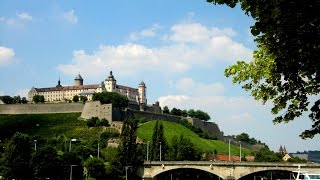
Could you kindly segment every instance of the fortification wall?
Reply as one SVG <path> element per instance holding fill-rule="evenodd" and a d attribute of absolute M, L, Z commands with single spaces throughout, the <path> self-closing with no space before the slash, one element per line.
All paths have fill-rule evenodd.
<path fill-rule="evenodd" d="M 146 112 L 141 111 L 137 111 L 131 110 L 133 114 L 138 116 L 143 117 L 146 119 L 153 120 L 162 120 L 174 122 L 179 122 L 177 121 L 181 120 L 181 117 L 177 116 L 175 116 L 167 114 L 161 114 Z"/>
<path fill-rule="evenodd" d="M 56 103 L 54 104 L 0 104 L 0 114 L 33 114 L 52 113 L 61 113 L 78 112 L 82 112 L 84 105 L 85 104 L 79 103 Z"/>
<path fill-rule="evenodd" d="M 85 119 L 89 119 L 93 117 L 99 117 L 97 118 L 102 119 L 104 118 L 108 120 L 111 125 L 112 119 L 113 121 L 112 114 L 112 104 L 101 104 L 100 101 L 89 101 L 91 102 L 86 102 L 83 109 L 81 116 L 81 118 Z"/>
<path fill-rule="evenodd" d="M 223 140 L 224 139 L 223 134 L 220 130 L 219 127 L 216 123 L 212 122 L 205 122 L 197 118 L 190 118 L 188 117 L 187 119 L 189 123 L 190 123 L 194 126 L 200 128 L 205 131 L 209 133 L 210 134 L 216 135 L 219 140 Z"/>

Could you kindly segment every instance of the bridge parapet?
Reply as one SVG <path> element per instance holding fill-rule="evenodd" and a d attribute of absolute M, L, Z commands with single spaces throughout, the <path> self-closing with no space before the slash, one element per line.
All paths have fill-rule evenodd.
<path fill-rule="evenodd" d="M 144 161 L 144 167 L 139 171 L 139 175 L 144 179 L 151 179 L 164 172 L 176 169 L 188 168 L 191 169 L 196 169 L 211 173 L 216 175 L 223 179 L 238 179 L 244 176 L 257 172 L 262 171 L 279 170 L 284 171 L 288 171 L 292 172 L 297 170 L 299 164 L 302 171 L 306 171 L 312 173 L 320 172 L 320 164 L 309 163 L 305 164 L 283 163 L 256 162 L 238 162 L 204 161 Z"/>

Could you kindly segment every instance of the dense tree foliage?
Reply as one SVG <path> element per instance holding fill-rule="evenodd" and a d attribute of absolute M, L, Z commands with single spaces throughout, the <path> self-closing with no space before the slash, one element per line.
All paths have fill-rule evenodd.
<path fill-rule="evenodd" d="M 167 107 L 169 106 L 164 106 L 163 110 L 163 114 L 169 114 L 170 112 L 169 108 Z"/>
<path fill-rule="evenodd" d="M 80 96 L 80 101 L 84 103 L 89 99 L 85 96 Z"/>
<path fill-rule="evenodd" d="M 185 137 L 181 134 L 178 138 L 178 136 L 174 136 L 171 140 L 171 145 L 168 157 L 169 160 L 176 161 L 182 161 L 186 160 L 195 161 L 200 160 L 201 156 L 201 152 L 197 151 L 194 145 L 189 138 Z"/>
<path fill-rule="evenodd" d="M 127 98 L 125 96 L 118 94 L 120 93 L 112 92 L 103 92 L 101 93 L 94 93 L 92 99 L 94 100 L 98 100 L 103 104 L 107 104 L 112 103 L 113 108 L 121 109 L 127 107 L 129 102 Z"/>
<path fill-rule="evenodd" d="M 96 179 L 97 180 L 101 180 L 106 179 L 106 171 L 105 167 L 104 162 L 102 159 L 93 157 L 94 158 L 88 158 L 85 163 L 85 166 L 87 170 L 88 176 Z"/>
<path fill-rule="evenodd" d="M 164 133 L 163 126 L 161 122 L 157 121 L 154 128 L 152 137 L 152 141 L 150 147 L 150 160 L 159 161 L 160 159 L 160 151 L 161 153 L 161 160 L 165 160 L 169 149 L 167 142 L 164 136 Z M 161 147 L 161 151 L 160 149 Z"/>
<path fill-rule="evenodd" d="M 44 103 L 45 101 L 45 99 L 43 95 L 37 95 L 33 96 L 33 101 L 36 103 Z"/>
<path fill-rule="evenodd" d="M 20 133 L 16 133 L 10 140 L 6 146 L 5 145 L 3 168 L 4 166 L 4 176 L 10 179 L 32 179 L 33 175 L 33 172 L 30 164 L 31 156 L 31 149 L 30 140 L 29 136 Z"/>
<path fill-rule="evenodd" d="M 171 115 L 187 117 L 187 116 L 200 119 L 200 120 L 207 121 L 211 119 L 212 118 L 208 115 L 209 114 L 201 110 L 196 110 L 192 109 L 188 110 L 183 110 L 173 107 L 171 111 L 170 111 L 165 108 L 169 108 L 166 106 L 165 105 L 164 110 L 166 109 L 165 113 L 169 112 L 168 113 L 170 112 Z"/>
<path fill-rule="evenodd" d="M 313 123 L 312 127 L 301 134 L 301 138 L 311 138 L 316 134 L 320 133 L 320 100 L 318 95 L 320 91 L 320 43 L 319 39 L 320 29 L 320 15 L 318 11 L 320 8 L 320 2 L 317 0 L 308 1 L 298 0 L 281 0 L 259 1 L 237 0 L 207 0 L 208 2 L 222 4 L 226 4 L 231 7 L 235 7 L 239 3 L 246 14 L 252 17 L 256 22 L 251 28 L 251 33 L 255 36 L 255 40 L 258 44 L 258 50 L 254 52 L 253 61 L 249 63 L 241 61 L 225 70 L 225 76 L 233 76 L 233 83 L 244 83 L 243 88 L 251 92 L 251 95 L 264 103 L 269 100 L 273 102 L 272 113 L 278 115 L 273 121 L 274 123 L 289 122 L 302 115 L 305 111 L 309 111 L 309 116 Z"/>
<path fill-rule="evenodd" d="M 253 145 L 254 144 L 261 143 L 261 141 L 257 140 L 254 138 L 250 138 L 250 136 L 246 133 L 242 133 L 238 135 L 236 135 L 235 139 L 238 141 L 246 142 Z"/>
<path fill-rule="evenodd" d="M 263 148 L 259 150 L 255 155 L 255 161 L 260 162 L 281 162 L 282 160 L 282 158 L 280 154 L 279 153 L 275 153 L 272 151 L 271 151 L 267 148 Z"/>
<path fill-rule="evenodd" d="M 40 146 L 38 144 L 38 148 L 33 152 L 31 160 L 31 164 L 34 170 L 34 176 L 38 178 L 45 179 L 45 178 L 56 179 L 61 175 L 60 161 L 57 155 L 57 152 L 55 148 L 49 144 L 48 145 Z"/>
<path fill-rule="evenodd" d="M 117 153 L 118 163 L 118 167 L 116 167 L 120 170 L 121 174 L 124 174 L 124 170 L 126 166 L 130 166 L 133 171 L 144 162 L 140 162 L 138 156 L 137 146 L 136 141 L 137 137 L 136 135 L 136 131 L 138 127 L 138 121 L 135 119 L 128 119 L 126 120 L 125 120 L 123 125 L 122 128 L 122 132 L 120 136 L 121 142 L 119 146 L 118 155 Z"/>
<path fill-rule="evenodd" d="M 80 96 L 77 95 L 73 96 L 73 100 L 72 98 L 73 102 L 79 102 L 79 97 Z"/>
<path fill-rule="evenodd" d="M 3 96 L 0 96 L 0 100 L 5 104 L 26 104 L 28 102 L 26 98 L 24 97 L 21 98 L 19 95 L 17 96 L 12 97 L 7 95 Z"/>

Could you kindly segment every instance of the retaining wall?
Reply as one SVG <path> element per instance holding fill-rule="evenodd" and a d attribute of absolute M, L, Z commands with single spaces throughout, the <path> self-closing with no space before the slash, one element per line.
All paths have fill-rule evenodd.
<path fill-rule="evenodd" d="M 56 104 L 0 104 L 0 114 L 33 114 L 52 113 L 61 113 L 78 112 L 82 112 L 84 105 L 85 104 L 79 103 L 58 103 Z"/>

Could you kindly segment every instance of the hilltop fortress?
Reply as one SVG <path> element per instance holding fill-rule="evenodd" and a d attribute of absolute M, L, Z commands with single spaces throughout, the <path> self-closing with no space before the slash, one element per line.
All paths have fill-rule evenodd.
<path fill-rule="evenodd" d="M 28 98 L 29 102 L 32 102 L 35 95 L 43 95 L 46 102 L 58 102 L 72 100 L 75 95 L 80 96 L 85 96 L 90 102 L 94 93 L 105 92 L 116 92 L 128 98 L 130 104 L 143 105 L 147 105 L 146 92 L 146 86 L 144 82 L 139 83 L 138 88 L 134 88 L 121 85 L 118 85 L 117 82 L 112 73 L 111 70 L 109 76 L 103 81 L 99 84 L 84 85 L 83 83 L 84 81 L 80 74 L 75 77 L 73 86 L 62 86 L 59 78 L 58 83 L 55 87 L 36 88 L 32 87 L 28 94 Z"/>
<path fill-rule="evenodd" d="M 38 95 L 43 95 L 46 103 L 42 104 L 35 104 L 31 103 L 27 104 L 6 104 L 0 105 L 0 114 L 31 114 L 54 113 L 62 113 L 81 112 L 81 118 L 85 119 L 89 119 L 92 117 L 97 117 L 100 119 L 104 118 L 108 120 L 111 125 L 116 124 L 116 123 L 134 115 L 152 120 L 160 120 L 178 122 L 183 119 L 183 117 L 170 115 L 166 114 L 162 114 L 161 108 L 158 101 L 150 105 L 147 104 L 146 91 L 146 86 L 143 81 L 138 84 L 138 88 L 134 88 L 121 85 L 118 85 L 111 71 L 109 75 L 104 81 L 99 84 L 85 85 L 83 83 L 83 79 L 79 73 L 74 80 L 74 86 L 62 86 L 59 78 L 58 84 L 55 87 L 39 88 L 32 87 L 28 94 L 29 101 L 32 102 L 33 96 Z M 122 110 L 112 108 L 112 104 L 102 104 L 98 101 L 92 101 L 93 94 L 100 92 L 116 92 L 128 98 L 129 102 L 128 106 L 124 111 Z M 188 118 L 185 119 L 190 122 L 193 126 L 198 127 L 206 131 L 210 134 L 215 134 L 219 140 L 224 140 L 223 132 L 221 132 L 217 124 L 212 122 L 205 122 L 196 118 Z M 71 101 L 75 95 L 81 96 L 85 96 L 89 99 L 85 104 L 81 103 L 66 103 Z"/>

